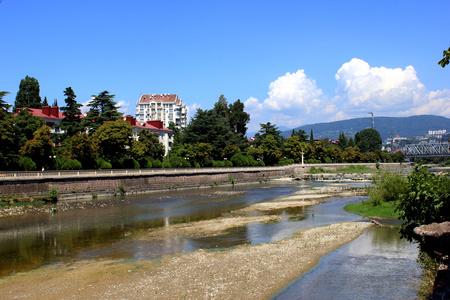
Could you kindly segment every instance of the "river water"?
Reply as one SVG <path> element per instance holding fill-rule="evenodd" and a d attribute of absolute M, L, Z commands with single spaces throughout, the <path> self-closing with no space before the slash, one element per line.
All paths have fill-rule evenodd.
<path fill-rule="evenodd" d="M 287 196 L 301 189 L 307 189 L 321 185 L 312 183 L 278 184 L 239 185 L 232 189 L 228 187 L 176 191 L 118 198 L 114 198 L 115 205 L 98 208 L 66 211 L 55 214 L 39 214 L 0 219 L 0 277 L 38 268 L 55 262 L 102 258 L 123 258 L 131 260 L 155 259 L 167 254 L 172 254 L 199 249 L 226 248 L 243 244 L 255 244 L 281 240 L 298 230 L 340 222 L 362 220 L 359 216 L 345 212 L 342 207 L 349 203 L 359 202 L 365 197 L 332 197 L 320 205 L 271 211 L 270 215 L 277 214 L 283 216 L 281 221 L 267 224 L 255 223 L 228 231 L 224 234 L 212 237 L 169 237 L 153 239 L 142 239 L 138 238 L 154 228 L 217 218 L 223 215 L 256 203 L 267 201 L 282 196 Z M 374 228 L 366 231 L 356 240 L 322 258 L 319 265 L 280 292 L 275 299 L 359 299 L 414 298 L 419 270 L 415 260 L 417 256 L 417 247 L 399 238 L 395 229 Z"/>

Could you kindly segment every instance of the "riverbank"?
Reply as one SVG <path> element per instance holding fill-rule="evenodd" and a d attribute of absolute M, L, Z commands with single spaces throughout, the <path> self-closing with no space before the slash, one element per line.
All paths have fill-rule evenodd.
<path fill-rule="evenodd" d="M 217 252 L 200 250 L 184 254 L 167 256 L 157 261 L 147 261 L 131 262 L 124 260 L 80 261 L 70 264 L 62 264 L 50 265 L 37 270 L 0 279 L 0 291 L 5 299 L 17 298 L 24 299 L 66 299 L 75 297 L 98 299 L 120 298 L 135 299 L 149 298 L 156 299 L 266 299 L 274 294 L 314 266 L 322 256 L 353 240 L 373 224 L 360 222 L 350 223 L 340 223 L 300 231 L 291 238 L 273 243 L 239 246 L 231 250 Z"/>

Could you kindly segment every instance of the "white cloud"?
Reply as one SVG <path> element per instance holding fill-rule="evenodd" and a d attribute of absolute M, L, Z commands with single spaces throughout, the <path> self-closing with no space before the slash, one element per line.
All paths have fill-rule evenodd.
<path fill-rule="evenodd" d="M 131 114 L 128 111 L 128 109 L 129 103 L 125 101 L 122 100 L 117 102 L 117 107 L 119 108 L 118 111 L 122 113 L 123 113 L 124 116 L 129 115 Z"/>
<path fill-rule="evenodd" d="M 411 106 L 416 105 L 423 101 L 427 92 L 425 86 L 419 81 L 414 67 L 409 66 L 404 69 L 397 68 L 393 69 L 382 67 L 372 67 L 366 62 L 360 59 L 354 58 L 349 62 L 345 63 L 337 72 L 335 76 L 337 83 L 337 87 L 336 92 L 346 100 L 344 108 L 350 111 L 368 111 L 366 110 L 390 113 L 388 112 L 403 110 Z"/>
<path fill-rule="evenodd" d="M 269 85 L 268 98 L 261 102 L 257 98 L 251 97 L 245 102 L 245 110 L 252 116 L 248 131 L 258 131 L 260 123 L 270 122 L 279 126 L 286 126 L 292 128 L 307 124 L 348 119 L 366 116 L 367 112 L 372 112 L 377 116 L 406 116 L 418 114 L 432 114 L 450 117 L 450 90 L 430 91 L 421 83 L 413 66 L 408 66 L 404 68 L 371 67 L 368 63 L 360 59 L 354 58 L 351 61 L 344 63 L 334 76 L 337 81 L 336 95 L 324 95 L 313 79 L 309 78 L 302 69 L 294 73 L 288 73 L 278 78 Z"/>
<path fill-rule="evenodd" d="M 314 107 L 318 107 L 322 101 L 322 90 L 317 88 L 316 82 L 313 80 L 308 78 L 303 70 L 299 70 L 295 73 L 287 73 L 270 84 L 268 93 L 269 97 L 263 103 L 263 108 L 275 111 L 280 111 L 286 109 L 298 111 L 306 111 L 308 114 Z"/>
<path fill-rule="evenodd" d="M 192 104 L 194 105 L 187 106 L 187 111 L 188 109 L 187 115 L 187 119 L 188 123 L 189 123 L 191 119 L 195 114 L 197 110 L 197 109 L 201 108 L 201 105 L 197 103 Z"/>

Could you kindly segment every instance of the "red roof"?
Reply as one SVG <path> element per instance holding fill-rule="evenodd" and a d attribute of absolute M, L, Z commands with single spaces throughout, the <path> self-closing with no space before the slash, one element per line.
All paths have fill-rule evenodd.
<path fill-rule="evenodd" d="M 138 99 L 138 103 L 149 103 L 154 101 L 155 102 L 169 102 L 179 104 L 181 100 L 182 99 L 178 98 L 177 94 L 151 94 L 147 95 L 141 95 L 139 101 Z"/>
<path fill-rule="evenodd" d="M 37 117 L 41 117 L 47 119 L 61 120 L 65 117 L 61 111 L 60 112 L 58 106 L 51 106 L 53 107 L 47 106 L 45 106 L 40 109 L 32 108 L 23 107 L 25 108 L 16 108 L 16 113 L 13 115 L 16 116 L 19 112 L 20 110 L 24 109 L 28 110 L 28 112 L 32 113 L 33 116 Z M 81 118 L 85 117 L 81 113 L 80 118 Z"/>

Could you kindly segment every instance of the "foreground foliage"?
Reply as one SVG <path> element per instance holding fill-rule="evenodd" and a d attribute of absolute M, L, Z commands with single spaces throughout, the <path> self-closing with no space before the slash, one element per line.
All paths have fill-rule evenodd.
<path fill-rule="evenodd" d="M 413 240 L 412 231 L 415 227 L 436 222 L 450 221 L 450 178 L 443 175 L 438 175 L 428 172 L 426 167 L 417 166 L 408 177 L 407 187 L 406 191 L 402 195 L 398 206 L 398 210 L 400 214 L 400 218 L 405 221 L 402 226 L 401 231 L 402 235 L 409 240 Z"/>

